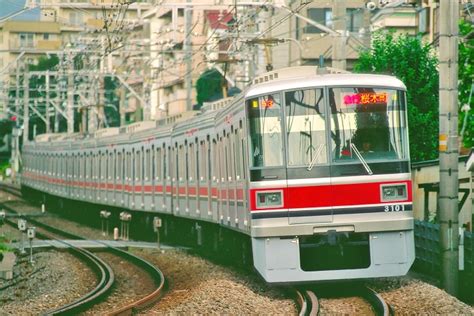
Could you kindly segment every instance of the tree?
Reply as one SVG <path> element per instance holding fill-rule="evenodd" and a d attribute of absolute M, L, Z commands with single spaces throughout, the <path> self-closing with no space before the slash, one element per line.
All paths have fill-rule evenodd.
<path fill-rule="evenodd" d="M 215 69 L 211 69 L 204 72 L 199 78 L 196 83 L 197 96 L 197 100 L 199 108 L 202 106 L 203 102 L 213 101 L 222 98 L 222 83 L 224 79 L 222 75 Z"/>
<path fill-rule="evenodd" d="M 430 45 L 422 43 L 421 38 L 404 35 L 397 36 L 393 33 L 380 32 L 373 36 L 372 48 L 362 51 L 358 61 L 353 68 L 357 72 L 370 72 L 390 74 L 395 76 L 404 82 L 407 87 L 407 99 L 411 160 L 416 161 L 434 159 L 438 157 L 438 134 L 439 129 L 438 118 L 438 93 L 439 79 L 437 67 L 438 62 Z"/>
<path fill-rule="evenodd" d="M 474 28 L 472 23 L 461 20 L 459 27 L 461 39 L 459 46 L 459 98 L 459 104 L 460 108 L 459 115 L 459 128 L 464 147 L 469 148 L 474 147 L 474 120 L 472 119 L 474 114 L 474 65 Z"/>

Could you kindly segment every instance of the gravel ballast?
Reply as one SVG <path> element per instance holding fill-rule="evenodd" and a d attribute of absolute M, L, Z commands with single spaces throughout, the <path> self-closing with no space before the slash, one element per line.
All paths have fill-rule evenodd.
<path fill-rule="evenodd" d="M 75 300 L 91 290 L 95 287 L 96 281 L 95 277 L 88 267 L 75 257 L 67 252 L 51 251 L 45 251 L 34 254 L 34 266 L 29 263 L 28 257 L 23 257 L 18 259 L 18 263 L 14 268 L 14 280 L 0 280 L 0 288 L 6 287 L 14 282 L 18 282 L 13 285 L 4 289 L 0 290 L 0 315 L 34 315 L 41 314 L 49 310 L 62 306 Z"/>
<path fill-rule="evenodd" d="M 279 288 L 267 285 L 256 275 L 236 271 L 214 264 L 207 260 L 178 249 L 133 249 L 132 252 L 146 259 L 162 270 L 168 281 L 168 291 L 155 307 L 141 313 L 145 315 L 156 314 L 177 314 L 274 315 L 297 315 L 297 308 L 294 301 L 284 296 Z M 0 292 L 0 315 L 39 314 L 70 301 L 89 291 L 95 283 L 93 275 L 89 272 L 87 267 L 70 254 L 64 252 L 48 251 L 35 254 L 36 265 L 28 271 L 28 264 L 22 263 L 15 267 L 15 275 L 19 274 L 18 269 L 24 270 L 23 277 L 36 270 L 26 282 L 21 282 Z M 474 309 L 436 287 L 410 276 L 399 278 L 390 278 L 367 282 L 368 286 L 377 291 L 394 308 L 396 315 L 474 315 Z M 342 315 L 365 314 L 356 299 L 343 300 L 322 298 L 322 315 Z M 98 230 L 83 227 L 79 224 L 57 218 L 48 218 L 51 223 L 55 222 L 63 229 L 84 235 L 92 239 L 99 239 L 103 238 Z M 4 194 L 0 194 L 0 202 L 7 201 Z M 5 286 L 7 281 L 0 280 L 0 287 Z M 13 230 L 7 233 L 14 237 Z M 3 227 L 0 234 L 7 230 Z"/>

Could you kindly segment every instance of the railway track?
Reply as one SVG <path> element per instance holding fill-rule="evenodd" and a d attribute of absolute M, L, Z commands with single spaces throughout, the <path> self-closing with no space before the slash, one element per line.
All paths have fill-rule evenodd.
<path fill-rule="evenodd" d="M 316 293 L 322 292 L 320 290 L 308 289 L 296 289 L 296 301 L 299 308 L 299 316 L 316 316 L 320 314 L 320 301 Z M 356 291 L 353 296 L 359 296 L 369 303 L 375 315 L 380 316 L 387 316 L 394 315 L 394 311 L 377 292 L 365 286 L 360 286 Z"/>
<path fill-rule="evenodd" d="M 108 294 L 110 294 L 112 285 L 114 281 L 114 271 L 99 256 L 81 248 L 75 247 L 67 242 L 61 241 L 62 243 L 67 244 L 69 249 L 87 262 L 96 274 L 100 281 L 95 288 L 80 299 L 72 303 L 55 310 L 48 312 L 48 314 L 72 314 L 89 309 L 94 305 L 105 300 Z M 165 279 L 161 271 L 149 262 L 138 257 L 126 251 L 105 245 L 107 251 L 139 267 L 149 275 L 155 284 L 154 290 L 150 293 L 130 303 L 115 310 L 107 310 L 107 314 L 115 315 L 124 314 L 131 314 L 145 309 L 155 303 L 161 296 L 164 289 Z M 82 240 L 85 238 L 43 223 L 33 218 L 28 218 L 29 222 L 33 224 L 41 230 L 41 234 L 47 238 L 59 240 L 61 238 Z M 18 212 L 10 207 L 0 203 L 0 206 L 10 214 Z M 9 222 L 14 226 L 14 222 Z"/>

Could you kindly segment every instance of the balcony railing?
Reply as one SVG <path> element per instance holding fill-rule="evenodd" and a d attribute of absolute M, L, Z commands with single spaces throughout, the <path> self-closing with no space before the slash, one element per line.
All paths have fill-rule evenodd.
<path fill-rule="evenodd" d="M 28 40 L 22 41 L 18 39 L 10 39 L 9 44 L 9 49 L 12 50 L 22 50 L 20 51 L 26 50 L 30 51 L 31 50 L 57 50 L 61 48 L 61 41 L 59 40 Z"/>

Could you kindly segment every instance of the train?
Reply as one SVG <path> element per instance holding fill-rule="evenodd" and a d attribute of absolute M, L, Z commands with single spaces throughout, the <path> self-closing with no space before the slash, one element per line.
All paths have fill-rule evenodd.
<path fill-rule="evenodd" d="M 22 154 L 21 187 L 67 200 L 87 202 L 146 214 L 163 216 L 168 221 L 186 219 L 194 228 L 205 226 L 214 231 L 235 233 L 249 242 L 254 267 L 266 282 L 280 284 L 375 278 L 406 275 L 414 261 L 414 228 L 407 120 L 406 87 L 399 79 L 388 75 L 348 73 L 335 69 L 312 66 L 300 66 L 280 69 L 257 76 L 246 89 L 236 96 L 205 104 L 199 111 L 191 111 L 153 121 L 144 121 L 125 126 L 100 129 L 90 134 L 43 134 L 24 144 Z M 209 238 L 220 238 L 218 233 Z"/>

